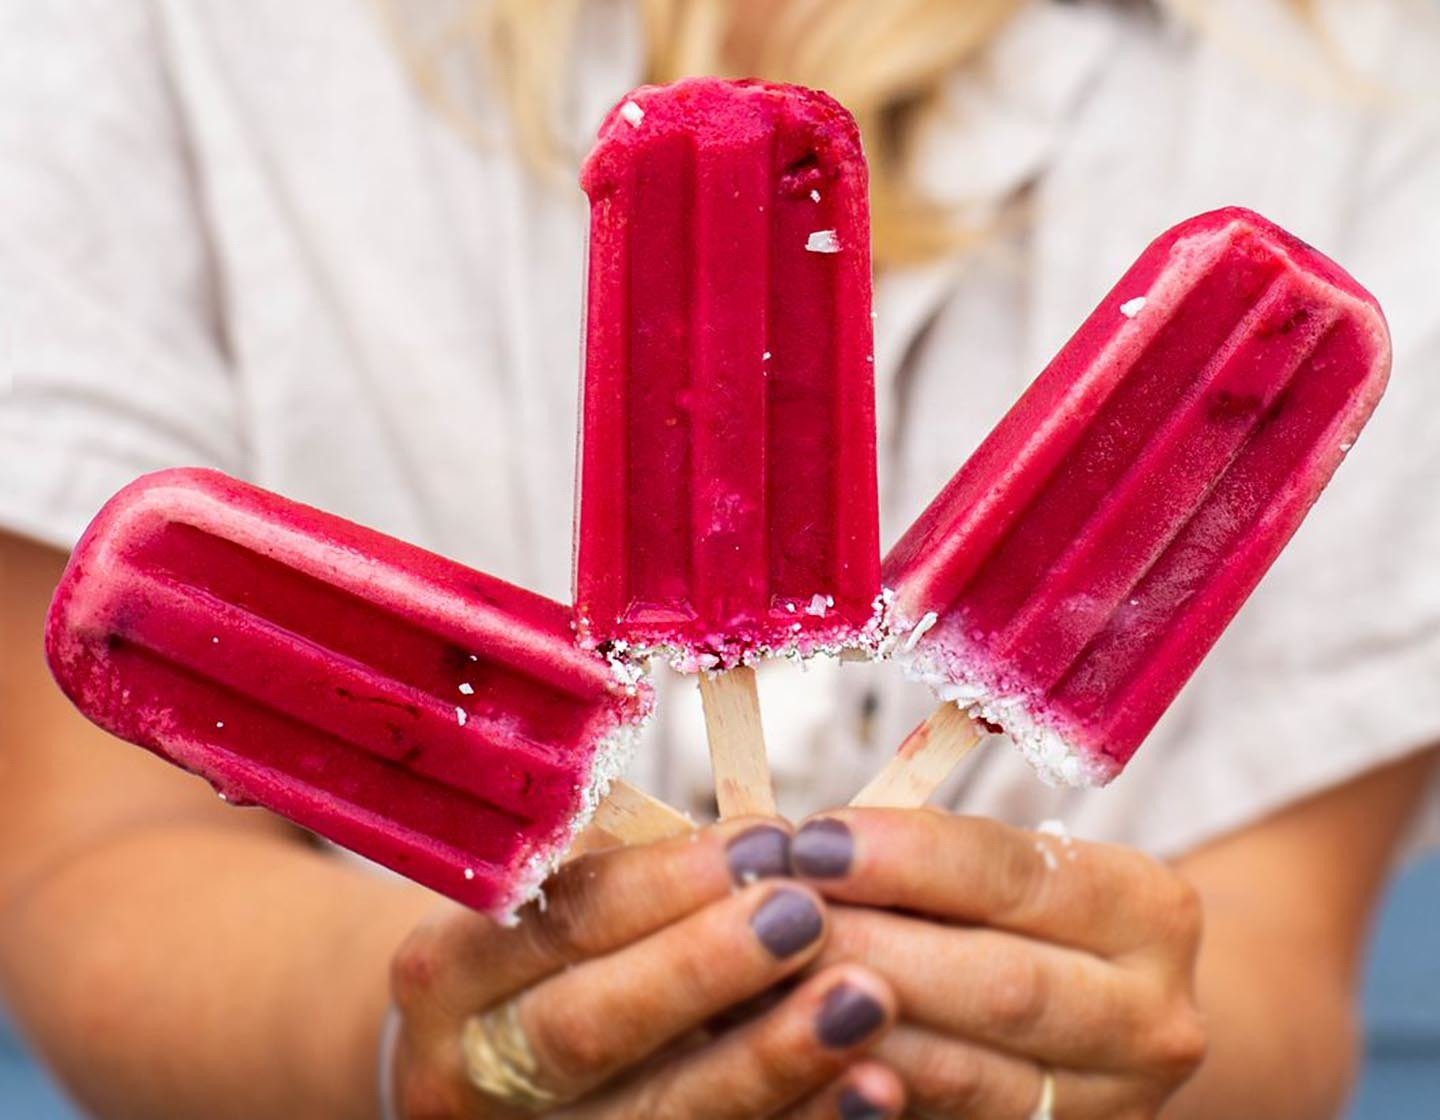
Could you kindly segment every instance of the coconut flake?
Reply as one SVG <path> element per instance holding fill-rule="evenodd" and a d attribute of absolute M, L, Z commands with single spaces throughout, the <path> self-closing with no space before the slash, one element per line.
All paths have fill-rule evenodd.
<path fill-rule="evenodd" d="M 462 708 L 458 706 L 455 709 L 458 725 L 462 727 L 466 726 L 468 718 L 466 711 Z"/>
<path fill-rule="evenodd" d="M 1073 743 L 1032 709 L 1029 698 L 997 689 L 969 664 L 961 651 L 944 648 L 953 638 L 947 634 L 946 643 L 931 642 L 917 648 L 906 642 L 925 622 L 913 625 L 895 609 L 893 590 L 882 591 L 883 618 L 880 656 L 892 658 L 908 678 L 925 683 L 941 701 L 952 702 L 974 716 L 1000 726 L 1048 785 L 1089 788 L 1107 785 L 1119 768 Z"/>
<path fill-rule="evenodd" d="M 810 197 L 813 202 L 819 203 L 821 200 L 821 195 L 818 189 L 812 189 L 810 192 Z"/>
<path fill-rule="evenodd" d="M 633 127 L 638 128 L 644 119 L 645 112 L 634 100 L 628 100 L 621 107 L 620 112 L 623 118 Z"/>
<path fill-rule="evenodd" d="M 919 641 L 938 621 L 937 612 L 931 611 L 925 614 L 908 634 L 903 648 L 907 652 L 913 651 Z"/>
<path fill-rule="evenodd" d="M 1120 308 L 1121 313 L 1128 318 L 1133 319 L 1141 312 L 1146 305 L 1147 301 L 1146 297 L 1136 297 L 1122 304 Z"/>
<path fill-rule="evenodd" d="M 805 610 L 806 614 L 820 618 L 824 618 L 830 605 L 834 604 L 832 600 L 828 600 L 826 596 L 815 593 Z"/>
<path fill-rule="evenodd" d="M 813 231 L 808 237 L 805 248 L 810 252 L 831 254 L 840 252 L 841 248 L 837 233 L 834 229 Z"/>
<path fill-rule="evenodd" d="M 467 696 L 473 695 L 475 691 L 473 685 L 467 682 L 462 682 L 458 687 L 459 692 Z"/>

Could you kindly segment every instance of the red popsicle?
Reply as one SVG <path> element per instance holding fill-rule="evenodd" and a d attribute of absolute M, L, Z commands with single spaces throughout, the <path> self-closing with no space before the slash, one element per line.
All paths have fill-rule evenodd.
<path fill-rule="evenodd" d="M 867 171 L 854 119 L 822 92 L 768 83 L 704 78 L 635 90 L 607 117 L 581 180 L 592 205 L 576 576 L 577 625 L 583 645 L 664 655 L 683 672 L 723 672 L 753 689 L 747 670 L 758 658 L 847 648 L 872 640 L 879 580 Z M 730 709 L 759 724 L 743 702 Z"/>
<path fill-rule="evenodd" d="M 98 725 L 205 777 L 229 801 L 261 805 L 469 906 L 503 917 L 529 897 L 581 828 L 623 764 L 652 700 L 646 683 L 573 644 L 569 608 L 399 541 L 212 471 L 172 469 L 141 478 L 109 502 L 80 540 L 56 594 L 46 630 L 50 665 L 66 694 Z"/>
<path fill-rule="evenodd" d="M 1153 243 L 884 560 L 897 660 L 944 698 L 1002 727 L 1049 780 L 1078 785 L 1103 785 L 1120 772 L 1278 555 L 1353 444 L 1384 388 L 1391 364 L 1387 324 L 1374 298 L 1328 258 L 1255 213 L 1233 207 L 1190 219 Z M 947 716 L 950 726 L 974 740 L 975 730 Z"/>

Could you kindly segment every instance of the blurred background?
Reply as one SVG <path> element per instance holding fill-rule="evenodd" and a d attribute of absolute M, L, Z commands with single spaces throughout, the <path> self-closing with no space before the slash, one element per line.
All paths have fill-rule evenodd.
<path fill-rule="evenodd" d="M 1440 856 L 1432 856 L 1408 869 L 1395 883 L 1375 938 L 1365 989 L 1368 1061 L 1348 1120 L 1434 1120 L 1440 1099 L 1440 954 L 1436 954 L 1435 915 L 1440 912 Z M 0 1120 L 79 1120 L 81 1114 L 65 1101 L 38 1064 L 32 1061 L 8 1024 L 0 1017 Z"/>
<path fill-rule="evenodd" d="M 1347 1116 L 1352 1120 L 1431 1120 L 1440 1115 L 1440 974 L 1440 955 L 1436 951 L 1435 915 L 1440 913 L 1440 855 L 1433 855 L 1408 867 L 1394 884 L 1376 932 L 1368 964 L 1364 992 L 1367 1059 L 1362 1080 Z M 9 1024 L 0 1005 L 0 1120 L 76 1120 L 81 1114 L 67 1102 Z"/>

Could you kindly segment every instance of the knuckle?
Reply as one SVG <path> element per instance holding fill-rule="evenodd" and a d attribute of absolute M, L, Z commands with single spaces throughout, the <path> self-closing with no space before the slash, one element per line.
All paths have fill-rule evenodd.
<path fill-rule="evenodd" d="M 677 1091 L 673 1082 L 668 1079 L 651 1079 L 635 1085 L 634 1096 L 627 1100 L 625 1110 L 617 1115 L 649 1118 L 647 1120 L 692 1120 L 698 1114 L 692 1102 L 687 1101 L 682 1093 Z"/>
<path fill-rule="evenodd" d="M 998 891 L 1002 912 L 1012 917 L 1040 912 L 1046 905 L 1045 897 L 1049 883 L 1044 856 L 1034 843 L 1018 843 L 1005 846 L 1006 857 L 996 862 L 995 867 L 1003 876 Z"/>
<path fill-rule="evenodd" d="M 746 1066 L 754 1071 L 753 1084 L 766 1086 L 783 1085 L 804 1077 L 807 1073 L 823 1064 L 823 1059 L 816 1048 L 799 1046 L 789 1047 L 778 1045 L 774 1039 L 761 1035 L 746 1041 Z"/>
<path fill-rule="evenodd" d="M 745 1040 L 739 1067 L 746 1072 L 732 1082 L 729 1104 L 736 1107 L 736 1115 L 763 1115 L 801 1088 L 824 1080 L 838 1068 L 838 1059 L 821 1049 L 810 1029 L 786 1030 L 777 1022 L 771 1023 L 771 1029 L 758 1030 Z"/>
<path fill-rule="evenodd" d="M 567 961 L 581 959 L 593 955 L 592 947 L 594 943 L 593 920 L 588 919 L 592 906 L 594 880 L 583 874 L 566 874 L 562 872 L 547 884 L 544 911 L 537 910 L 529 916 L 528 927 L 540 950 L 548 956 Z"/>
<path fill-rule="evenodd" d="M 1189 880 L 1167 865 L 1146 855 L 1142 872 L 1149 887 L 1147 894 L 1151 902 L 1157 929 L 1168 942 L 1185 946 L 1198 941 L 1203 920 L 1203 905 L 1199 892 Z"/>
<path fill-rule="evenodd" d="M 390 967 L 390 984 L 392 996 L 400 1008 L 411 1008 L 430 997 L 436 989 L 443 965 L 442 957 L 434 936 L 428 928 L 420 927 L 410 933 L 393 955 Z"/>
<path fill-rule="evenodd" d="M 401 1116 L 408 1120 L 457 1120 L 467 1115 L 464 1095 L 454 1078 L 447 1076 L 432 1068 L 421 1068 L 406 1074 L 397 1087 L 398 1104 Z"/>
<path fill-rule="evenodd" d="M 1174 932 L 1182 945 L 1190 949 L 1199 945 L 1204 923 L 1204 906 L 1199 890 L 1187 879 L 1177 873 L 1171 872 L 1170 896 L 1167 901 L 1167 907 L 1172 919 Z"/>
<path fill-rule="evenodd" d="M 826 958 L 842 961 L 864 962 L 876 959 L 875 952 L 882 948 L 882 916 L 872 911 L 855 909 L 838 909 L 831 912 L 830 918 L 831 926 L 828 941 Z"/>
<path fill-rule="evenodd" d="M 611 1024 L 602 1030 L 587 1022 L 570 1006 L 551 1006 L 540 1014 L 525 1016 L 525 1032 L 547 1081 L 556 1081 L 569 1085 L 590 1083 L 603 1077 L 609 1070 L 613 1061 L 612 1037 L 616 1033 Z"/>
<path fill-rule="evenodd" d="M 933 1046 L 928 1047 L 913 1069 L 907 1070 L 907 1078 L 915 1094 L 929 1109 L 944 1115 L 967 1115 L 982 1103 L 984 1079 L 981 1059 L 976 1052 L 966 1049 Z"/>
<path fill-rule="evenodd" d="M 1147 1064 L 1166 1081 L 1182 1080 L 1194 1072 L 1204 1060 L 1208 1047 L 1208 1035 L 1203 1018 L 1197 1009 L 1187 1003 L 1173 1009 L 1149 1032 L 1146 1050 Z"/>
<path fill-rule="evenodd" d="M 985 998 L 985 1012 L 1000 1029 L 1012 1035 L 1027 1033 L 1041 1020 L 1048 1006 L 1048 987 L 1044 971 L 1035 960 L 1023 955 L 1015 958 L 996 970 Z"/>
<path fill-rule="evenodd" d="M 763 980 L 752 983 L 747 981 L 764 966 L 747 964 L 744 956 L 738 954 L 729 962 L 721 963 L 724 941 L 716 945 L 702 935 L 673 955 L 667 970 L 668 999 L 674 1004 L 697 1008 L 705 1012 L 719 1011 L 720 1005 L 732 999 L 749 997 Z"/>

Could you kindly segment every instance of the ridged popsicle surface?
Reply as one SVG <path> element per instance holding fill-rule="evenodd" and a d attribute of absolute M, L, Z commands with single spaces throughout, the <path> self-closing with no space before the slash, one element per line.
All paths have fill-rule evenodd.
<path fill-rule="evenodd" d="M 694 80 L 634 91 L 607 118 L 581 178 L 592 204 L 576 565 L 576 607 L 581 641 L 591 645 L 617 641 L 666 652 L 684 669 L 728 667 L 756 655 L 856 644 L 874 618 L 879 570 L 867 171 L 853 118 L 824 93 L 755 81 Z"/>
<path fill-rule="evenodd" d="M 1124 766 L 1275 559 L 1348 451 L 1383 391 L 1391 363 L 1388 331 L 1375 299 L 1330 260 L 1255 213 L 1233 208 L 1199 216 L 1166 233 L 1148 249 L 886 558 L 884 575 L 901 658 L 945 696 L 967 703 L 1015 736 L 1046 777 L 1075 784 L 1103 784 Z"/>
<path fill-rule="evenodd" d="M 399 541 L 211 471 L 175 469 L 144 477 L 110 500 L 78 544 L 56 594 L 47 626 L 47 650 L 57 681 L 85 715 L 107 730 L 205 777 L 231 802 L 260 805 L 476 909 L 503 915 L 525 899 L 589 812 L 651 704 L 646 686 L 621 680 L 605 659 L 574 647 L 569 608 Z"/>

